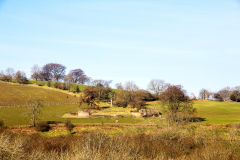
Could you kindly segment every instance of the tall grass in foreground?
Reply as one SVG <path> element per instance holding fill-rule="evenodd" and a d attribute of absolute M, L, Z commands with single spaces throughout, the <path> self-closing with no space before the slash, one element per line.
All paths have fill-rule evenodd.
<path fill-rule="evenodd" d="M 189 126 L 178 127 L 174 126 L 175 127 L 169 127 L 156 129 L 155 131 L 148 135 L 142 134 L 135 136 L 130 136 L 122 134 L 111 136 L 99 131 L 86 132 L 79 136 L 70 136 L 50 138 L 43 137 L 39 135 L 33 135 L 29 136 L 2 131 L 0 134 L 0 160 L 6 160 L 10 159 L 13 160 L 23 159 L 30 160 L 57 160 L 87 160 L 85 159 L 98 160 L 106 159 L 113 160 L 134 160 L 138 159 L 142 160 L 149 159 L 168 160 L 166 159 L 189 160 L 213 160 L 217 159 L 219 160 L 240 159 L 239 140 L 239 134 L 238 130 L 232 130 L 223 134 L 221 130 L 205 128 L 197 129 L 195 127 Z"/>

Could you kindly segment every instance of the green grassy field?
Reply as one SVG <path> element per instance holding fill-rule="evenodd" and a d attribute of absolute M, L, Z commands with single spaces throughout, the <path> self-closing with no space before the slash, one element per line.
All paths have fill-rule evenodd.
<path fill-rule="evenodd" d="M 194 103 L 194 107 L 197 108 L 197 114 L 199 117 L 206 118 L 206 119 L 205 123 L 209 123 L 224 124 L 231 123 L 240 122 L 240 103 L 234 102 L 225 102 L 207 101 L 197 101 Z"/>
<path fill-rule="evenodd" d="M 0 106 L 7 106 L 22 105 L 26 105 L 26 104 L 31 98 L 40 99 L 42 100 L 44 104 L 51 104 L 72 103 L 77 102 L 78 98 L 66 93 L 58 91 L 58 90 L 50 88 L 49 89 L 41 87 L 35 86 L 26 85 L 22 85 L 15 83 L 9 83 L 0 81 Z"/>
<path fill-rule="evenodd" d="M 203 118 L 205 118 L 205 122 L 204 120 L 203 123 L 225 124 L 231 123 L 240 122 L 240 103 L 234 102 L 228 102 L 208 101 L 194 101 L 194 106 L 197 110 L 196 116 Z M 158 102 L 150 102 L 148 105 L 148 107 L 153 108 L 155 107 L 160 110 L 159 111 L 163 112 L 163 109 L 160 103 Z"/>
<path fill-rule="evenodd" d="M 230 102 L 225 102 L 203 101 L 194 101 L 194 107 L 197 108 L 197 116 L 207 119 L 201 123 L 224 124 L 240 122 L 240 103 Z M 114 124 L 115 120 L 119 120 L 120 124 L 160 124 L 162 120 L 155 118 L 145 118 L 147 119 L 142 118 L 120 117 L 110 117 L 108 118 L 99 117 L 95 118 L 91 118 L 75 119 L 76 118 L 71 119 L 72 122 L 78 124 Z M 30 123 L 29 112 L 30 114 L 30 108 L 24 107 L 16 107 L 13 106 L 9 107 L 0 107 L 0 119 L 4 120 L 5 124 L 9 126 L 20 125 L 29 125 Z M 67 119 L 61 117 L 66 113 L 75 112 L 79 109 L 79 105 L 46 105 L 42 107 L 42 112 L 39 120 L 50 121 L 56 121 L 63 122 Z M 148 107 L 152 107 L 157 103 L 153 103 Z M 156 104 L 157 108 L 161 108 L 159 104 Z M 115 111 L 114 107 L 112 111 Z M 106 109 L 111 110 L 112 109 Z"/>
<path fill-rule="evenodd" d="M 8 126 L 29 125 L 30 125 L 31 122 L 30 117 L 31 110 L 29 107 L 21 106 L 17 107 L 13 106 L 6 107 L 2 106 L 4 107 L 0 107 L 0 119 L 4 120 L 5 124 Z M 39 120 L 46 121 L 57 121 L 63 123 L 67 120 L 61 117 L 66 113 L 75 112 L 80 109 L 78 105 L 46 105 L 42 107 L 41 111 L 41 115 L 39 116 Z M 83 118 L 81 119 L 77 118 L 73 118 L 70 120 L 74 123 L 79 124 L 100 124 L 104 123 L 113 124 L 115 123 L 115 120 L 119 120 L 120 124 L 124 123 L 125 124 L 132 124 L 140 122 L 141 122 L 145 119 L 134 118 L 116 117 L 103 118 L 105 117 L 97 117 L 95 118 Z"/>

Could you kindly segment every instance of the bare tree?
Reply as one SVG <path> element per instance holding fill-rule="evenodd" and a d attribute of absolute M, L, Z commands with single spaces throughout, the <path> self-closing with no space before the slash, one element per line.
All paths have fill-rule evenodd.
<path fill-rule="evenodd" d="M 73 78 L 71 74 L 69 74 L 64 77 L 64 82 L 67 83 L 67 89 L 70 91 L 72 83 L 74 82 Z"/>
<path fill-rule="evenodd" d="M 211 94 L 208 90 L 204 89 L 202 89 L 199 94 L 201 100 L 202 98 L 204 100 L 209 98 Z"/>
<path fill-rule="evenodd" d="M 128 83 L 127 81 L 123 87 L 123 89 L 129 92 L 128 98 L 131 103 L 135 98 L 136 94 L 135 93 L 138 89 L 139 91 L 139 88 L 134 82 L 130 81 Z"/>
<path fill-rule="evenodd" d="M 221 96 L 219 97 L 223 97 L 221 98 L 225 101 L 230 99 L 230 87 L 225 87 L 227 88 L 224 88 L 217 93 Z"/>
<path fill-rule="evenodd" d="M 196 100 L 197 99 L 194 93 L 191 93 L 190 96 L 192 100 Z"/>
<path fill-rule="evenodd" d="M 43 79 L 43 80 L 48 81 L 50 81 L 52 76 L 51 70 L 52 70 L 51 68 L 51 64 L 47 64 L 43 66 L 42 70 L 41 75 Z"/>
<path fill-rule="evenodd" d="M 159 95 L 163 92 L 168 88 L 169 84 L 167 84 L 162 80 L 156 79 L 154 79 L 150 81 L 148 85 L 148 89 L 154 93 L 154 94 Z"/>
<path fill-rule="evenodd" d="M 71 75 L 73 79 L 74 84 L 75 83 L 78 83 L 83 84 L 89 81 L 89 78 L 87 77 L 82 69 L 74 69 L 73 71 L 72 69 L 68 75 Z"/>
<path fill-rule="evenodd" d="M 64 78 L 65 74 L 66 67 L 60 64 L 51 64 L 52 79 L 56 80 L 57 82 L 62 79 Z"/>
<path fill-rule="evenodd" d="M 110 84 L 112 83 L 111 79 L 110 81 L 102 80 L 93 80 L 91 83 L 91 85 L 96 87 L 99 86 L 97 87 L 101 86 L 105 88 L 110 88 Z"/>
<path fill-rule="evenodd" d="M 94 86 L 98 93 L 98 101 L 106 101 L 108 102 L 112 100 L 113 96 L 113 92 L 111 88 L 110 89 L 110 85 L 112 81 L 100 80 L 93 80 L 91 83 L 92 86 Z"/>
<path fill-rule="evenodd" d="M 5 81 L 9 82 L 12 81 L 12 76 L 10 76 L 6 75 L 2 70 L 0 73 L 0 79 L 1 81 Z"/>
<path fill-rule="evenodd" d="M 5 72 L 5 81 L 9 81 L 8 82 L 12 81 L 13 77 L 14 79 L 15 73 L 15 72 L 13 68 L 7 68 Z"/>
<path fill-rule="evenodd" d="M 116 83 L 115 86 L 117 89 L 122 89 L 122 84 L 120 83 Z"/>
<path fill-rule="evenodd" d="M 36 123 L 38 119 L 39 121 L 39 116 L 41 112 L 41 110 L 40 110 L 42 106 L 42 104 L 41 100 L 37 99 L 37 100 L 30 99 L 32 100 L 29 100 L 27 104 L 31 109 L 31 116 L 32 126 L 35 127 L 36 127 Z"/>
<path fill-rule="evenodd" d="M 42 70 L 42 74 L 43 78 L 47 81 L 52 80 L 54 80 L 58 82 L 60 80 L 64 78 L 65 74 L 66 67 L 60 64 L 54 63 L 50 63 L 45 65 L 44 65 Z"/>
<path fill-rule="evenodd" d="M 32 73 L 31 78 L 34 79 L 35 81 L 40 80 L 41 80 L 41 69 L 38 65 L 34 65 L 31 70 L 31 75 Z"/>
<path fill-rule="evenodd" d="M 236 88 L 235 86 L 233 90 L 235 90 L 240 91 L 240 86 L 236 86 Z"/>
<path fill-rule="evenodd" d="M 15 78 L 18 83 L 22 84 L 26 84 L 28 81 L 25 73 L 21 71 L 17 71 L 15 74 Z"/>
<path fill-rule="evenodd" d="M 3 71 L 0 71 L 0 80 L 4 81 L 4 79 L 5 75 Z"/>
<path fill-rule="evenodd" d="M 131 92 L 136 91 L 140 88 L 134 83 L 134 82 L 130 81 L 125 84 L 124 89 L 128 91 L 133 91 Z"/>
<path fill-rule="evenodd" d="M 90 81 L 90 78 L 85 75 L 83 75 L 79 78 L 78 83 L 83 84 L 84 84 Z"/>

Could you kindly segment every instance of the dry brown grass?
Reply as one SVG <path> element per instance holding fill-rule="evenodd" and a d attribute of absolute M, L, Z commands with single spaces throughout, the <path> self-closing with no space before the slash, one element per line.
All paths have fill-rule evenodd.
<path fill-rule="evenodd" d="M 111 136 L 99 131 L 85 132 L 78 136 L 70 136 L 50 138 L 43 137 L 37 134 L 31 135 L 16 134 L 5 132 L 0 133 L 0 159 L 10 159 L 14 160 L 23 159 L 30 160 L 35 159 L 56 160 L 54 159 L 65 160 L 83 160 L 87 159 L 100 160 L 104 159 L 108 160 L 133 160 L 138 159 L 142 160 L 159 159 L 166 160 L 170 159 L 185 160 L 216 160 L 214 159 L 223 160 L 231 160 L 240 159 L 239 142 L 239 130 L 232 130 L 223 134 L 222 131 L 216 128 L 206 128 L 208 127 L 197 128 L 193 126 L 174 126 L 157 129 L 148 135 L 142 134 L 135 136 L 130 136 L 122 134 Z"/>

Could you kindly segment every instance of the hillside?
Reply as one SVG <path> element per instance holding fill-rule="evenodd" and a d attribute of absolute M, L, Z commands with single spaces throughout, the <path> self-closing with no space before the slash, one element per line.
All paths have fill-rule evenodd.
<path fill-rule="evenodd" d="M 72 83 L 70 87 L 70 91 L 72 92 L 76 92 L 76 88 L 78 87 L 79 89 L 79 91 L 83 91 L 87 86 L 87 85 Z M 28 84 L 31 84 L 41 86 L 46 86 L 46 87 L 48 86 L 48 82 L 46 81 L 37 81 L 37 82 L 34 80 L 30 80 L 29 79 Z M 53 81 L 51 81 L 49 87 L 51 88 L 55 88 L 55 86 L 53 86 L 57 83 Z M 62 82 L 57 82 L 62 85 L 64 84 Z"/>
<path fill-rule="evenodd" d="M 49 105 L 44 105 L 42 115 L 42 120 L 50 120 L 65 121 L 61 118 L 65 113 L 76 112 L 79 108 L 78 104 L 68 105 L 78 102 L 78 97 L 74 93 L 50 87 L 45 86 L 39 86 L 35 84 L 31 84 L 23 85 L 15 83 L 9 83 L 0 81 L 0 106 L 22 106 L 26 105 L 27 101 L 33 98 L 41 99 L 44 104 L 51 104 Z M 240 117 L 239 119 L 240 111 L 240 103 L 232 102 L 203 101 L 194 101 L 194 106 L 197 110 L 196 116 L 206 119 L 202 122 L 204 123 L 224 124 L 240 122 Z M 28 124 L 30 120 L 25 116 L 26 110 L 30 110 L 25 107 L 1 107 L 0 117 L 9 125 Z M 97 117 L 96 119 L 80 120 L 74 119 L 73 122 L 80 123 L 93 123 L 103 121 L 114 123 L 114 119 L 110 119 L 104 118 L 100 120 Z M 162 113 L 162 106 L 160 102 L 157 101 L 153 102 L 148 102 L 148 107 L 153 108 L 157 107 Z M 128 123 L 135 122 L 140 120 L 133 118 L 123 119 L 122 118 L 121 123 L 126 121 Z M 114 109 L 113 108 L 107 109 L 111 111 Z M 13 119 L 10 117 L 16 117 Z M 60 104 L 62 105 L 55 105 Z"/>
<path fill-rule="evenodd" d="M 34 86 L 28 85 L 22 85 L 14 83 L 8 83 L 0 81 L 0 106 L 4 106 L 21 105 L 25 105 L 31 98 L 40 99 L 45 104 L 66 104 L 78 102 L 77 101 L 78 98 L 69 94 L 62 92 L 59 90 L 43 87 Z"/>

